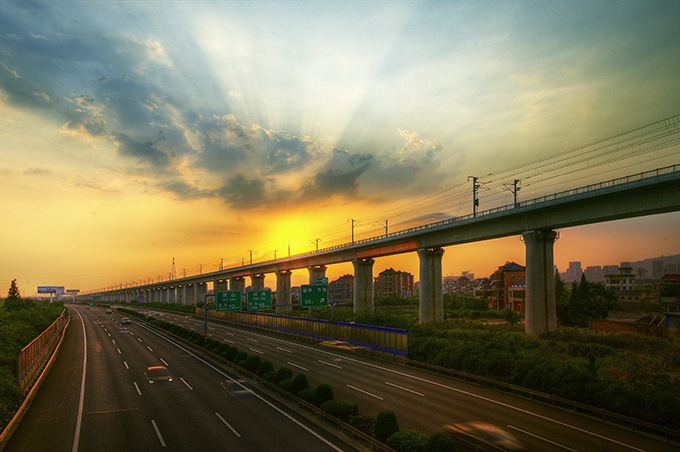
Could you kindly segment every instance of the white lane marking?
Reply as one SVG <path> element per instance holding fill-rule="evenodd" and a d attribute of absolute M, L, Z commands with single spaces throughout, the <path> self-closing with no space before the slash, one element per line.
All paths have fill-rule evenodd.
<path fill-rule="evenodd" d="M 253 392 L 253 396 L 257 398 L 274 410 L 301 428 L 332 449 L 337 452 L 344 452 L 343 450 L 299 421 L 270 402 L 258 394 Z M 233 379 L 220 369 L 209 363 L 179 344 L 174 342 L 150 328 L 144 325 L 140 324 L 141 327 L 154 334 L 160 338 L 171 344 L 193 357 L 224 377 L 234 381 Z"/>
<path fill-rule="evenodd" d="M 246 338 L 246 340 L 251 342 L 258 343 L 258 341 L 254 339 L 250 338 Z"/>
<path fill-rule="evenodd" d="M 129 370 L 129 367 L 126 361 L 123 361 L 126 368 L 127 369 Z"/>
<path fill-rule="evenodd" d="M 234 344 L 234 341 L 229 340 L 225 338 L 224 341 L 231 344 Z"/>
<path fill-rule="evenodd" d="M 229 332 L 225 331 L 224 334 L 226 334 L 230 336 L 234 336 L 234 333 Z"/>
<path fill-rule="evenodd" d="M 309 371 L 309 369 L 304 367 L 291 362 L 287 362 L 287 364 L 305 371 Z"/>
<path fill-rule="evenodd" d="M 162 447 L 166 447 L 166 444 L 162 436 L 158 427 L 155 422 L 155 420 L 151 420 L 151 422 L 155 431 L 160 442 Z"/>
<path fill-rule="evenodd" d="M 137 339 L 140 343 L 143 342 L 141 338 L 138 337 Z"/>
<path fill-rule="evenodd" d="M 408 378 L 426 383 L 486 401 L 490 403 L 502 406 L 537 418 L 599 438 L 640 452 L 648 452 L 630 445 L 620 442 L 616 440 L 557 420 L 552 418 L 485 397 L 426 379 L 421 377 L 396 370 L 387 368 L 345 356 L 341 356 L 328 351 L 322 350 L 299 344 L 294 344 L 278 338 L 267 338 L 274 342 L 278 342 L 283 343 L 303 349 L 346 360 L 361 365 L 381 370 Z M 258 335 L 266 339 L 268 336 Z"/>
<path fill-rule="evenodd" d="M 146 348 L 150 351 L 153 352 L 153 349 L 151 347 L 147 346 Z"/>
<path fill-rule="evenodd" d="M 287 353 L 293 353 L 293 351 L 291 351 L 291 350 L 280 347 L 275 347 L 279 350 Z"/>
<path fill-rule="evenodd" d="M 194 390 L 193 389 L 181 376 L 180 379 L 190 390 Z"/>
<path fill-rule="evenodd" d="M 118 347 L 117 349 L 118 353 L 121 354 L 123 353 L 121 351 Z"/>
<path fill-rule="evenodd" d="M 84 396 L 86 375 L 87 355 L 87 339 L 84 321 L 78 310 L 75 310 L 81 321 L 83 335 L 84 347 L 83 368 L 82 373 L 81 386 L 77 418 L 72 449 L 72 452 L 78 452 L 79 443 L 79 439 L 81 428 L 83 411 L 84 401 Z"/>
<path fill-rule="evenodd" d="M 142 394 L 139 387 L 136 382 L 133 382 L 134 385 L 136 390 L 141 397 Z"/>
<path fill-rule="evenodd" d="M 540 436 L 529 432 L 518 428 L 511 425 L 507 425 L 508 428 L 513 429 L 520 432 L 525 434 L 536 438 L 559 447 L 573 452 L 578 452 L 577 450 L 573 449 Z"/>
<path fill-rule="evenodd" d="M 378 399 L 381 400 L 385 400 L 381 397 L 366 391 L 353 386 L 348 384 L 347 387 L 348 387 L 357 391 L 365 394 Z"/>
<path fill-rule="evenodd" d="M 215 414 L 234 434 L 236 436 L 240 439 L 241 435 L 218 413 L 216 411 Z"/>
<path fill-rule="evenodd" d="M 342 367 L 338 365 L 325 361 L 322 360 L 318 360 L 319 363 L 323 365 L 325 365 L 336 368 L 341 369 L 342 369 Z"/>
<path fill-rule="evenodd" d="M 389 382 L 385 382 L 385 384 L 386 384 L 399 389 L 424 397 L 424 394 L 421 393 L 395 384 Z"/>
<path fill-rule="evenodd" d="M 114 339 L 112 339 L 112 342 L 115 346 L 116 343 Z"/>
<path fill-rule="evenodd" d="M 165 366 L 169 366 L 169 364 L 162 358 L 160 358 L 160 360 Z"/>
<path fill-rule="evenodd" d="M 252 348 L 250 348 L 250 350 L 258 354 L 259 354 L 263 355 L 264 353 L 265 352 Z"/>

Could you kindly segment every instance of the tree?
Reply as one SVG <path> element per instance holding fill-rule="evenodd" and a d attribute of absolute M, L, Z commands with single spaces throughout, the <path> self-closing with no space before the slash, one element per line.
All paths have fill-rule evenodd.
<path fill-rule="evenodd" d="M 588 325 L 588 318 L 606 318 L 609 311 L 615 308 L 617 304 L 617 296 L 603 285 L 589 282 L 583 274 L 580 283 L 576 282 L 573 283 L 570 297 L 566 303 L 563 302 L 557 305 L 557 313 L 560 323 L 585 327 Z"/>
<path fill-rule="evenodd" d="M 399 431 L 398 422 L 396 416 L 393 411 L 389 410 L 384 410 L 379 413 L 376 418 L 375 429 L 375 435 L 376 439 L 384 443 L 393 434 Z"/>
<path fill-rule="evenodd" d="M 8 311 L 16 311 L 33 306 L 33 303 L 24 302 L 21 297 L 19 290 L 16 283 L 16 278 L 11 283 L 7 298 L 6 299 L 4 305 L 4 309 Z"/>

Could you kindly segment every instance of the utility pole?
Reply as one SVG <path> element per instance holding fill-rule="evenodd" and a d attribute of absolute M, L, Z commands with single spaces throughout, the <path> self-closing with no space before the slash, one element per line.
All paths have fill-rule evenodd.
<path fill-rule="evenodd" d="M 476 216 L 477 210 L 478 205 L 479 207 L 479 201 L 477 197 L 477 192 L 481 185 L 477 183 L 478 178 L 474 176 L 468 176 L 468 182 L 471 178 L 473 182 L 473 216 Z"/>
<path fill-rule="evenodd" d="M 357 220 L 353 219 L 349 219 L 346 221 L 351 222 L 351 241 L 353 245 L 355 241 L 354 235 L 354 231 L 355 225 L 359 223 Z"/>
<path fill-rule="evenodd" d="M 512 186 L 511 186 L 507 184 L 503 184 L 505 188 L 512 192 L 514 196 L 514 206 L 518 208 L 518 203 L 517 194 L 521 187 L 519 186 L 521 182 L 521 180 L 519 180 L 515 179 Z"/>
<path fill-rule="evenodd" d="M 319 249 L 319 242 L 322 240 L 318 238 L 316 239 L 314 239 L 313 242 L 315 242 L 316 248 L 317 253 Z"/>

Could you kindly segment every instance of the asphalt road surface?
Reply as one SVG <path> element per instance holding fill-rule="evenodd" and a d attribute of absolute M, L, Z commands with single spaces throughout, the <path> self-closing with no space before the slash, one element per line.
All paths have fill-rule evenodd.
<path fill-rule="evenodd" d="M 531 451 L 677 451 L 680 446 L 636 432 L 506 393 L 422 371 L 406 368 L 401 365 L 294 340 L 215 322 L 209 322 L 209 337 L 235 346 L 251 355 L 256 354 L 262 359 L 272 362 L 275 368 L 287 366 L 296 374 L 305 373 L 312 388 L 321 383 L 330 384 L 337 399 L 345 399 L 357 403 L 362 414 L 375 414 L 387 408 L 395 412 L 401 429 L 413 429 L 428 435 L 441 431 L 442 425 L 470 421 L 486 421 L 512 432 Z M 204 328 L 203 320 L 192 316 L 155 312 L 154 316 L 202 333 Z"/>
<path fill-rule="evenodd" d="M 121 325 L 121 315 L 117 313 L 108 314 L 101 308 L 79 306 L 71 308 L 71 322 L 58 358 L 28 413 L 6 447 L 6 452 L 55 451 L 253 451 L 354 451 L 354 446 L 314 426 L 301 416 L 286 412 L 285 408 L 255 392 L 236 398 L 224 392 L 220 383 L 231 378 L 226 372 L 200 359 L 189 350 L 171 342 L 141 324 Z M 148 382 L 144 375 L 148 366 L 165 366 L 173 377 L 172 381 Z"/>

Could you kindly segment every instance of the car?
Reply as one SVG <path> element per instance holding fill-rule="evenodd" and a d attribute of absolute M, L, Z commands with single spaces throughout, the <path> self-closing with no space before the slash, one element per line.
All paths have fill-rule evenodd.
<path fill-rule="evenodd" d="M 105 313 L 108 314 L 112 314 L 112 310 L 110 309 L 106 309 Z"/>
<path fill-rule="evenodd" d="M 152 384 L 155 382 L 161 382 L 165 381 L 169 382 L 173 380 L 173 378 L 168 370 L 165 366 L 149 366 L 145 372 L 145 376 L 148 382 Z"/>
<path fill-rule="evenodd" d="M 242 396 L 252 395 L 253 393 L 248 383 L 241 379 L 236 380 L 225 380 L 220 383 L 223 391 L 227 395 L 236 398 Z"/>
<path fill-rule="evenodd" d="M 454 438 L 476 446 L 491 446 L 493 450 L 510 451 L 522 451 L 526 449 L 513 435 L 497 426 L 486 422 L 476 421 L 471 422 L 457 423 L 453 425 L 445 425 L 441 428 L 446 434 Z"/>
<path fill-rule="evenodd" d="M 121 325 L 130 325 L 131 323 L 130 319 L 126 317 L 123 317 L 121 321 Z"/>

